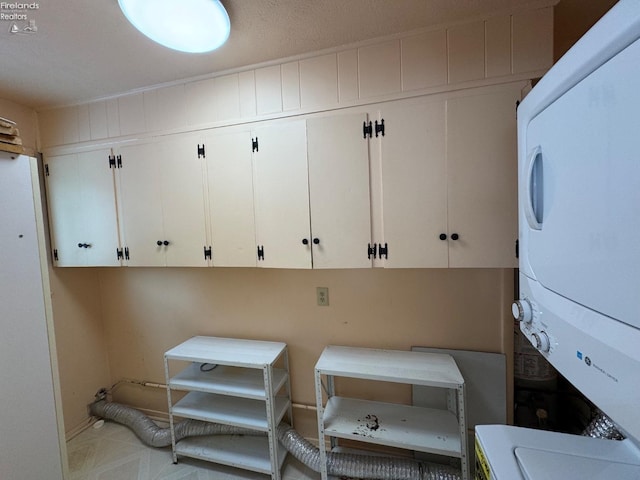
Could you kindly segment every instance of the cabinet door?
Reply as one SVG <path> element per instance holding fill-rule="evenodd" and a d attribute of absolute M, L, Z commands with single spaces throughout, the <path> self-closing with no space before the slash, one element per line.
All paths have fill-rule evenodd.
<path fill-rule="evenodd" d="M 449 242 L 449 263 L 451 267 L 489 267 L 512 268 L 518 266 L 515 254 L 515 243 L 517 236 L 517 160 L 516 101 L 520 99 L 522 84 L 508 86 L 486 93 L 449 99 L 447 103 L 448 216 L 450 234 L 457 233 L 460 239 Z"/>
<path fill-rule="evenodd" d="M 447 241 L 440 240 L 440 235 L 447 233 L 445 126 L 445 104 L 443 100 L 430 103 L 404 103 L 384 107 L 380 115 L 385 121 L 385 135 L 372 140 L 374 146 L 380 149 L 381 166 L 383 238 L 377 243 L 387 244 L 388 252 L 384 267 L 408 268 L 447 267 Z"/>
<path fill-rule="evenodd" d="M 306 121 L 294 121 L 259 127 L 254 132 L 254 138 L 258 138 L 258 151 L 254 152 L 254 181 L 257 245 L 263 249 L 265 259 L 257 261 L 259 266 L 285 268 L 311 268 L 311 252 L 309 244 L 305 245 L 301 241 L 310 239 L 309 196 L 306 145 Z"/>
<path fill-rule="evenodd" d="M 118 152 L 122 158 L 122 167 L 118 169 L 119 177 L 119 197 L 121 201 L 121 225 L 124 239 L 123 244 L 128 250 L 129 258 L 127 262 L 129 266 L 165 266 L 165 247 L 156 245 L 158 241 L 162 243 L 166 239 L 163 225 L 161 192 L 158 162 L 158 146 L 152 142 L 146 144 L 132 145 L 120 148 Z"/>
<path fill-rule="evenodd" d="M 120 171 L 120 194 L 122 198 L 122 225 L 129 253 L 128 266 L 206 266 L 203 249 L 206 243 L 202 160 L 197 157 L 196 142 L 189 138 L 173 138 L 156 142 L 127 146 L 120 149 L 122 164 Z"/>
<path fill-rule="evenodd" d="M 177 137 L 158 142 L 157 161 L 159 172 L 164 238 L 169 244 L 162 247 L 166 253 L 166 266 L 207 266 L 207 261 L 204 256 L 204 247 L 206 243 L 206 236 L 203 158 L 198 158 L 195 137 Z"/>
<path fill-rule="evenodd" d="M 119 239 L 113 171 L 109 166 L 110 149 L 99 150 L 51 157 L 46 160 L 48 172 L 47 187 L 53 245 L 58 255 L 57 266 L 119 266 L 121 262 L 118 258 Z"/>
<path fill-rule="evenodd" d="M 256 250 L 251 135 L 249 131 L 237 131 L 237 132 L 209 135 L 205 138 L 210 227 L 212 244 L 212 262 L 214 266 L 235 267 L 256 267 Z"/>
<path fill-rule="evenodd" d="M 360 113 L 311 119 L 307 121 L 310 202 L 313 261 L 313 268 L 356 268 L 371 267 L 372 263 L 368 256 L 368 245 L 371 241 L 371 232 L 368 141 L 363 138 L 362 125 L 367 115 Z"/>

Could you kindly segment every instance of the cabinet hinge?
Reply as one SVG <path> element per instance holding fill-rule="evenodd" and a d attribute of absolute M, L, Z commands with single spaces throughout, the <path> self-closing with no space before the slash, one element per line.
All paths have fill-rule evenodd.
<path fill-rule="evenodd" d="M 381 260 L 383 256 L 383 254 L 386 260 L 388 257 L 388 244 L 386 243 L 385 242 L 384 246 L 381 244 L 379 244 L 379 256 Z"/>
<path fill-rule="evenodd" d="M 258 246 L 257 249 L 258 260 L 264 260 L 264 247 L 262 246 Z"/>
<path fill-rule="evenodd" d="M 109 161 L 109 168 L 115 168 L 116 166 L 116 159 L 115 155 L 109 155 L 108 159 Z"/>
<path fill-rule="evenodd" d="M 125 247 L 124 250 L 124 254 L 125 260 L 129 260 L 130 258 L 129 254 L 129 250 L 128 247 Z"/>
<path fill-rule="evenodd" d="M 367 122 L 363 122 L 363 138 L 366 139 L 368 134 L 369 138 L 371 138 L 373 133 L 372 121 L 369 121 L 367 126 Z"/>
<path fill-rule="evenodd" d="M 375 124 L 375 136 L 378 137 L 380 133 L 383 137 L 385 134 L 385 128 L 384 119 L 381 119 L 380 124 L 376 119 Z"/>
<path fill-rule="evenodd" d="M 58 261 L 58 253 L 57 249 L 54 249 L 53 252 L 53 256 L 55 261 Z"/>
<path fill-rule="evenodd" d="M 515 244 L 515 257 L 518 258 L 519 258 L 519 239 L 516 239 Z"/>
<path fill-rule="evenodd" d="M 208 249 L 205 245 L 204 250 L 204 256 L 205 260 L 208 259 L 212 259 L 212 248 L 210 245 Z"/>
<path fill-rule="evenodd" d="M 376 258 L 377 250 L 377 246 L 374 242 L 373 246 L 370 244 L 368 244 L 368 259 L 371 259 L 372 255 L 374 259 Z"/>
<path fill-rule="evenodd" d="M 44 166 L 45 172 L 45 176 L 49 177 L 48 176 L 50 175 L 49 171 L 49 167 L 48 164 L 45 164 Z"/>
<path fill-rule="evenodd" d="M 201 144 L 197 144 L 197 152 L 198 158 L 206 158 L 205 153 L 205 144 L 199 145 Z"/>
<path fill-rule="evenodd" d="M 117 158 L 117 168 L 122 168 L 122 160 L 121 155 L 118 155 Z"/>
<path fill-rule="evenodd" d="M 252 152 L 255 152 L 259 151 L 259 147 L 258 138 L 257 136 L 254 140 L 252 137 Z"/>

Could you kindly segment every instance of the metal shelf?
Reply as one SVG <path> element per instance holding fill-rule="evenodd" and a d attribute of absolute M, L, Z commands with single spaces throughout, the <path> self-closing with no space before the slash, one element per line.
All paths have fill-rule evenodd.
<path fill-rule="evenodd" d="M 187 456 L 270 475 L 273 480 L 280 480 L 281 470 L 287 452 L 277 441 L 277 427 L 286 415 L 292 419 L 288 365 L 288 351 L 285 343 L 198 336 L 190 339 L 166 352 L 164 357 L 174 464 L 178 462 L 178 456 Z M 226 435 L 186 438 L 176 443 L 174 432 L 174 417 L 188 418 L 245 428 L 259 432 L 264 432 L 265 436 L 237 435 Z M 169 361 L 191 362 L 180 372 L 171 378 L 169 371 Z M 172 392 L 177 390 L 189 392 L 180 400 L 173 405 Z M 211 371 L 201 371 L 199 366 L 204 363 L 216 365 Z"/>
<path fill-rule="evenodd" d="M 269 475 L 271 474 L 271 464 L 268 437 L 237 436 L 202 437 L 196 437 L 184 439 L 176 445 L 176 450 L 179 455 L 200 459 Z M 278 444 L 279 454 L 279 469 L 281 469 L 286 455 L 285 448 Z"/>
<path fill-rule="evenodd" d="M 464 380 L 451 356 L 447 355 L 422 352 L 388 350 L 334 346 L 327 346 L 316 364 L 316 369 L 327 375 L 420 385 L 447 388 L 457 388 Z"/>
<path fill-rule="evenodd" d="M 172 389 L 213 393 L 259 400 L 264 400 L 266 396 L 264 385 L 264 379 L 263 372 L 259 370 L 219 365 L 211 371 L 200 371 L 200 363 L 194 363 L 183 371 L 171 378 L 169 384 Z M 286 370 L 273 368 L 273 389 L 277 393 L 289 379 Z"/>
<path fill-rule="evenodd" d="M 459 426 L 456 415 L 446 410 L 410 406 L 334 396 L 329 399 L 325 408 L 323 419 L 325 435 L 340 438 L 450 456 L 459 457 L 461 451 Z"/>
<path fill-rule="evenodd" d="M 465 390 L 464 379 L 451 355 L 421 352 L 388 350 L 335 346 L 327 346 L 316 363 L 315 371 L 316 398 L 318 417 L 319 445 L 325 445 L 325 437 L 329 438 L 332 448 L 337 447 L 337 439 L 354 440 L 360 442 L 442 455 L 460 459 L 464 480 L 469 480 L 469 469 L 465 407 Z M 447 394 L 447 409 L 438 409 L 388 403 L 345 397 L 336 395 L 334 376 L 444 388 Z M 326 450 L 320 449 L 322 479 L 327 480 Z M 324 389 L 327 398 L 325 403 Z"/>
<path fill-rule="evenodd" d="M 286 343 L 200 336 L 196 336 L 171 349 L 165 353 L 165 357 L 175 360 L 181 360 L 204 363 L 212 363 L 252 368 L 261 368 L 265 365 L 272 365 L 286 348 Z"/>
<path fill-rule="evenodd" d="M 222 395 L 199 392 L 190 392 L 173 406 L 173 414 L 180 417 L 189 418 L 210 422 L 242 427 L 265 432 L 269 430 L 269 423 L 264 401 L 226 396 Z M 290 403 L 288 398 L 282 397 L 275 397 L 275 425 L 279 422 L 288 410 Z"/>

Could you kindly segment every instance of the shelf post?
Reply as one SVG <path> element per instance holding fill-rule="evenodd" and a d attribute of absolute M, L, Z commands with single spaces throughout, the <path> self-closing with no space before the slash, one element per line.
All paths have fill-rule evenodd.
<path fill-rule="evenodd" d="M 323 391 L 322 380 L 320 371 L 316 368 L 315 371 L 315 385 L 317 413 L 318 429 L 318 436 L 320 459 L 320 471 L 322 480 L 327 480 L 328 476 L 327 469 L 327 460 L 325 440 L 323 416 L 324 416 L 323 395 Z"/>
<path fill-rule="evenodd" d="M 263 365 L 263 370 L 265 389 L 265 399 L 268 430 L 268 439 L 271 464 L 271 476 L 272 480 L 280 480 L 279 458 L 277 444 L 278 444 L 277 433 L 274 429 L 275 427 L 275 402 L 272 378 L 273 378 L 272 365 L 268 364 Z"/>
<path fill-rule="evenodd" d="M 173 463 L 177 465 L 177 457 L 176 448 L 175 433 L 173 411 L 172 404 L 171 389 L 169 385 L 170 383 L 170 379 L 168 363 L 168 359 L 165 354 L 164 359 L 165 381 L 167 392 L 168 407 L 170 428 L 171 438 L 172 451 Z"/>

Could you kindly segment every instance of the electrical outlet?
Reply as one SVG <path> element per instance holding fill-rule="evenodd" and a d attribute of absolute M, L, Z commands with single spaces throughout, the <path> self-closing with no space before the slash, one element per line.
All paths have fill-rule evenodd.
<path fill-rule="evenodd" d="M 317 305 L 320 306 L 329 306 L 329 294 L 328 287 L 317 287 L 316 291 L 317 295 Z"/>

